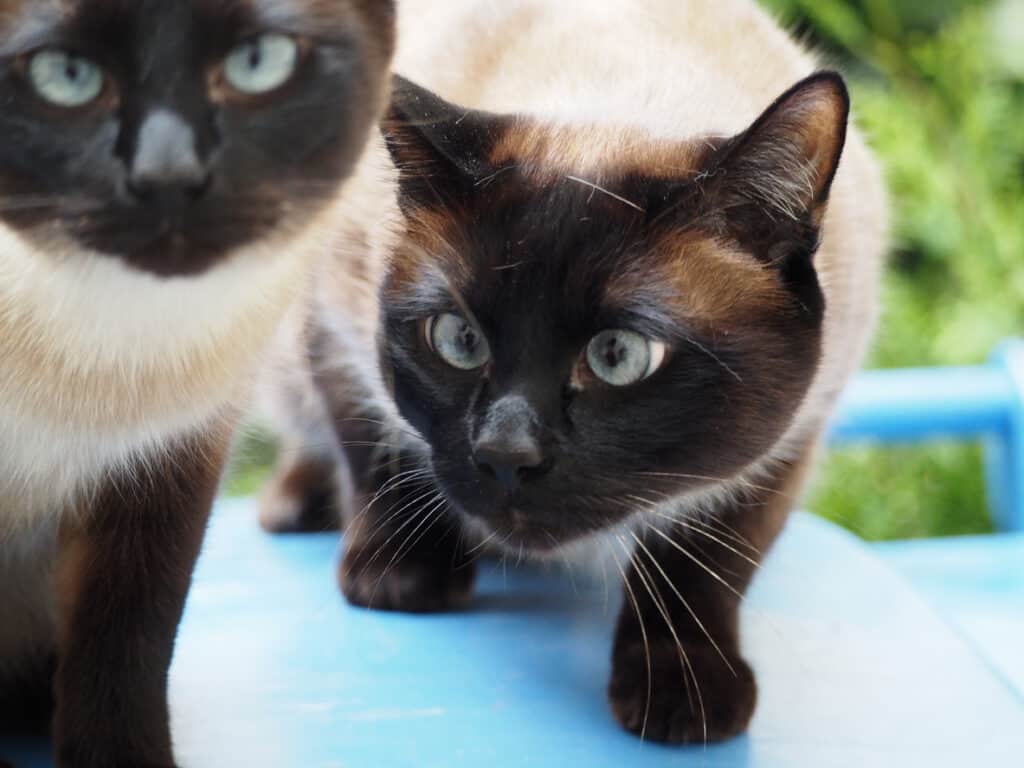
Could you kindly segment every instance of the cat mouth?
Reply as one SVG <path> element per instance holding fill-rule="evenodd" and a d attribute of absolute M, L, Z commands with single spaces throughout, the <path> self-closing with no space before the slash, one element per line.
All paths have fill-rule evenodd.
<path fill-rule="evenodd" d="M 230 256 L 232 252 L 265 236 L 277 223 L 277 216 L 230 216 L 203 209 L 190 216 L 174 215 L 149 215 L 123 212 L 93 217 L 73 227 L 73 236 L 91 251 L 122 260 L 131 267 L 163 277 L 184 277 L 198 275 Z"/>
<path fill-rule="evenodd" d="M 516 507 L 510 507 L 502 511 L 500 515 L 490 514 L 485 516 L 462 512 L 478 530 L 482 540 L 486 540 L 489 546 L 512 555 L 531 555 L 543 558 L 557 552 L 584 534 L 575 534 L 560 528 L 555 528 L 538 521 L 526 512 Z"/>

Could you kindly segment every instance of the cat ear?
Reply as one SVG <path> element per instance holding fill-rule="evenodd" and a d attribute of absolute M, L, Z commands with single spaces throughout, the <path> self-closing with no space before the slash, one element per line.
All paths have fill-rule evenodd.
<path fill-rule="evenodd" d="M 850 103 L 848 92 L 841 76 L 834 72 L 819 72 L 798 83 L 781 96 L 745 131 L 727 142 L 716 154 L 703 189 L 709 196 L 709 202 L 721 215 L 727 227 L 737 228 L 745 235 L 757 234 L 758 239 L 771 237 L 773 225 L 785 228 L 795 224 L 817 228 L 820 224 L 845 142 Z"/>
<path fill-rule="evenodd" d="M 387 147 L 399 173 L 399 201 L 404 209 L 455 202 L 467 199 L 479 182 L 496 172 L 488 156 L 505 131 L 507 120 L 497 115 L 463 108 L 448 102 L 431 92 L 396 74 L 393 80 L 392 98 L 382 128 Z"/>

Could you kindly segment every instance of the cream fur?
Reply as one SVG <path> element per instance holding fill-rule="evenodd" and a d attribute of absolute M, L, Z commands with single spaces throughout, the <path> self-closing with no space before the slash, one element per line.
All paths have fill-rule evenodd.
<path fill-rule="evenodd" d="M 130 458 L 149 456 L 170 438 L 216 419 L 239 400 L 279 319 L 297 293 L 315 257 L 326 246 L 335 213 L 329 210 L 296 242 L 269 242 L 235 254 L 224 264 L 197 278 L 159 279 L 131 269 L 116 260 L 89 253 L 40 252 L 8 230 L 0 227 L 0 538 L 44 515 L 57 515 L 70 508 L 74 496 Z"/>
<path fill-rule="evenodd" d="M 130 269 L 118 261 L 94 254 L 56 249 L 43 253 L 0 226 L 0 684 L 28 660 L 51 650 L 56 626 L 53 581 L 57 533 L 61 519 L 76 511 L 93 486 L 131 460 L 151 460 L 173 437 L 202 428 L 242 406 L 276 325 L 304 283 L 317 255 L 328 249 L 337 211 L 328 210 L 301 236 L 273 241 L 233 254 L 229 261 L 200 277 L 163 280 Z"/>

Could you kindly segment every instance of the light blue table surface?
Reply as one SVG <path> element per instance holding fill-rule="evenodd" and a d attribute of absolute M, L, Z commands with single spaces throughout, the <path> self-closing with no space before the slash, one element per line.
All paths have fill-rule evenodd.
<path fill-rule="evenodd" d="M 898 555 L 878 554 L 829 524 L 803 514 L 795 517 L 758 578 L 744 611 L 744 644 L 759 677 L 762 698 L 748 735 L 724 745 L 681 749 L 644 744 L 617 728 L 604 699 L 617 589 L 607 602 L 602 582 L 573 582 L 560 573 L 492 566 L 482 576 L 474 609 L 461 615 L 414 617 L 360 611 L 346 606 L 334 587 L 338 540 L 332 535 L 271 538 L 259 532 L 250 503 L 225 501 L 216 511 L 187 611 L 172 672 L 173 727 L 180 762 L 187 768 L 346 768 L 526 766 L 645 768 L 649 766 L 750 766 L 836 768 L 1024 766 L 1024 696 L 1012 681 L 1021 669 L 992 663 L 986 645 L 941 614 L 889 565 Z M 24 768 L 49 765 L 40 744 L 0 743 L 0 754 Z M 896 567 L 910 574 L 914 558 L 908 554 Z"/>
<path fill-rule="evenodd" d="M 915 586 L 918 592 L 964 636 L 1020 694 L 1024 698 L 1024 534 L 1003 534 L 991 536 L 957 537 L 877 544 L 872 549 Z"/>

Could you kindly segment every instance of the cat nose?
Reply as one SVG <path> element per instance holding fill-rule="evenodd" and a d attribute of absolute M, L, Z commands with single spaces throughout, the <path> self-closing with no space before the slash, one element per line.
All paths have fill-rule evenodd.
<path fill-rule="evenodd" d="M 148 115 L 140 127 L 127 181 L 128 192 L 141 204 L 174 208 L 183 207 L 200 199 L 209 189 L 211 178 L 210 171 L 199 158 L 193 129 L 179 116 L 168 109 L 156 109 Z"/>
<path fill-rule="evenodd" d="M 147 177 L 130 179 L 127 184 L 127 189 L 134 199 L 141 204 L 162 209 L 179 209 L 184 208 L 204 197 L 210 186 L 210 177 L 205 175 L 189 181 L 178 180 L 170 181 Z"/>
<path fill-rule="evenodd" d="M 545 464 L 544 457 L 538 445 L 532 441 L 503 441 L 479 443 L 475 446 L 473 454 L 477 468 L 483 473 L 496 479 L 501 486 L 507 490 L 515 490 L 521 483 L 537 473 Z"/>
<path fill-rule="evenodd" d="M 544 474 L 551 466 L 536 435 L 536 415 L 525 399 L 519 396 L 510 396 L 498 401 L 490 408 L 473 448 L 473 460 L 481 473 L 496 480 L 503 489 L 510 491 L 515 490 L 524 482 Z"/>

